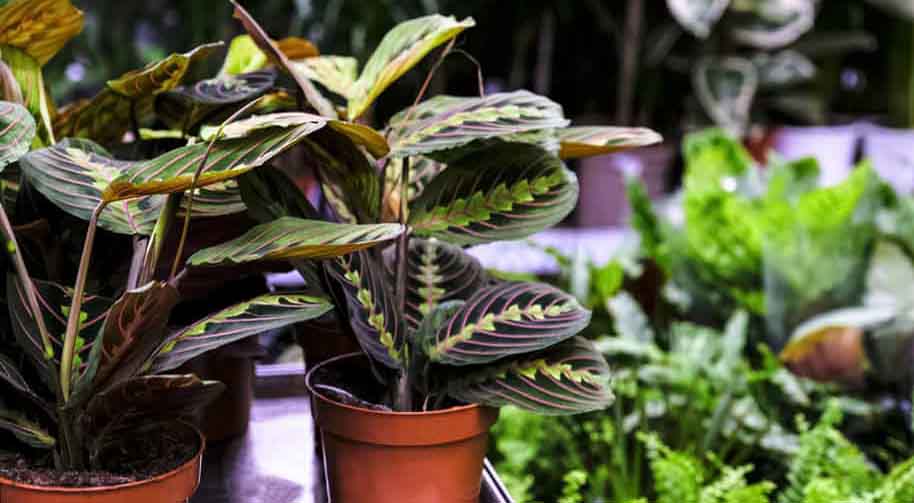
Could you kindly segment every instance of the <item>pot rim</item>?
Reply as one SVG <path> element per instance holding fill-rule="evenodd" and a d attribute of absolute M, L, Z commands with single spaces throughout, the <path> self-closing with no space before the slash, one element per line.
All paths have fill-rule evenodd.
<path fill-rule="evenodd" d="M 180 423 L 188 427 L 196 434 L 199 444 L 199 448 L 191 458 L 176 468 L 165 473 L 146 479 L 109 486 L 76 487 L 68 486 L 43 486 L 19 482 L 0 476 L 0 487 L 9 486 L 36 492 L 74 494 L 89 494 L 113 492 L 159 482 L 171 478 L 184 471 L 190 469 L 199 462 L 206 448 L 206 440 L 200 429 L 188 422 L 180 421 Z"/>
<path fill-rule="evenodd" d="M 339 402 L 323 395 L 312 387 L 312 382 L 313 374 L 322 367 L 336 363 L 342 360 L 359 357 L 368 358 L 363 352 L 352 352 L 330 358 L 319 363 L 307 372 L 305 379 L 306 386 L 311 396 L 337 407 L 350 410 L 358 413 L 381 416 L 410 417 L 443 415 L 450 414 L 454 414 L 477 408 L 483 408 L 483 405 L 476 403 L 456 406 L 441 410 L 423 411 L 411 411 L 407 412 L 397 411 L 387 411 L 364 408 Z"/>

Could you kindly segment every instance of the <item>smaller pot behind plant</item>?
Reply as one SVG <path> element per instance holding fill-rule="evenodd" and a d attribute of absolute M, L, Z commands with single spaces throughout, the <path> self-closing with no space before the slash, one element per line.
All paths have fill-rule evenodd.
<path fill-rule="evenodd" d="M 335 397 L 328 397 L 327 386 L 340 388 L 349 392 L 358 385 L 371 381 L 371 370 L 364 354 L 354 353 L 329 359 L 310 370 L 305 379 L 312 399 L 312 412 L 322 437 L 331 498 L 336 503 L 477 503 L 479 499 L 483 465 L 488 441 L 488 431 L 498 417 L 498 410 L 477 405 L 458 406 L 442 410 L 403 413 L 371 408 L 369 404 L 356 405 L 356 400 L 345 403 Z"/>
<path fill-rule="evenodd" d="M 0 502 L 5 503 L 186 503 L 196 491 L 200 482 L 203 453 L 205 449 L 206 441 L 199 429 L 187 423 L 180 423 L 192 430 L 199 443 L 199 447 L 193 457 L 177 468 L 166 473 L 144 480 L 111 486 L 87 487 L 38 486 L 19 482 L 0 477 Z"/>

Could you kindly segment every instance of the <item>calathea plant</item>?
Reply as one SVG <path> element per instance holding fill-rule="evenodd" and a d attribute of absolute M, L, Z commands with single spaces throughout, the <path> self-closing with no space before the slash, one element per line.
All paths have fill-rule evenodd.
<path fill-rule="evenodd" d="M 40 83 L 40 66 L 7 56 L 16 52 L 3 44 L 0 52 L 13 77 L 4 81 L 4 97 L 15 101 L 0 101 L 0 166 L 6 178 L 0 224 L 7 251 L 5 288 L 9 317 L 4 317 L 0 364 L 0 428 L 21 443 L 16 450 L 38 466 L 68 470 L 109 468 L 121 458 L 111 453 L 135 452 L 138 439 L 204 405 L 222 390 L 221 384 L 173 372 L 189 358 L 260 332 L 321 316 L 334 307 L 325 297 L 304 293 L 265 294 L 201 317 L 195 323 L 179 328 L 169 325 L 189 270 L 227 256 L 239 263 L 336 257 L 398 237 L 405 227 L 397 223 L 351 224 L 288 217 L 272 219 L 228 246 L 199 250 L 187 261 L 188 229 L 210 230 L 220 221 L 209 217 L 247 212 L 234 178 L 262 167 L 293 146 L 320 132 L 320 142 L 357 150 L 354 141 L 370 152 L 387 149 L 384 139 L 369 128 L 333 118 L 295 111 L 297 103 L 272 85 L 275 77 L 270 71 L 238 76 L 226 73 L 193 86 L 180 86 L 189 65 L 215 48 L 210 45 L 170 57 L 113 80 L 95 98 L 66 107 L 56 114 Z M 26 32 L 36 17 L 50 27 L 82 17 L 68 2 L 20 0 L 0 6 L 2 25 Z M 68 253 L 55 253 L 54 248 L 67 244 L 61 235 L 36 239 L 36 230 L 68 226 L 85 235 L 76 265 L 68 266 Z M 144 142 L 138 126 L 168 124 L 167 116 L 187 126 L 183 131 L 167 132 L 179 145 L 171 149 L 155 149 L 156 141 Z M 127 275 L 92 277 L 101 254 L 129 257 Z M 40 31 L 35 37 L 14 37 L 3 43 L 23 43 L 22 54 L 48 46 Z M 124 244 L 117 236 L 133 236 L 135 244 L 112 253 L 96 246 L 97 239 Z M 158 151 L 139 159 L 116 159 L 101 143 L 119 151 Z M 120 139 L 132 128 L 138 135 L 127 149 Z M 6 210 L 15 206 L 22 208 L 15 227 Z M 293 40 L 285 44 L 300 52 L 308 43 Z M 49 30 L 52 35 L 66 34 L 61 44 L 77 30 Z M 286 112 L 237 118 L 266 109 Z M 202 140 L 204 125 L 216 126 Z M 26 108 L 32 96 L 40 106 Z"/>
<path fill-rule="evenodd" d="M 578 182 L 562 159 L 601 154 L 654 143 L 661 139 L 650 130 L 603 127 L 570 127 L 558 104 L 525 90 L 472 97 L 437 96 L 423 101 L 421 92 L 414 105 L 393 116 L 383 130 L 390 150 L 380 157 L 349 145 L 303 141 L 306 157 L 318 171 L 334 219 L 353 224 L 372 225 L 395 221 L 405 227 L 396 242 L 326 261 L 321 267 L 345 319 L 389 391 L 386 405 L 399 412 L 440 408 L 457 401 L 497 406 L 510 404 L 549 414 L 566 414 L 601 408 L 611 401 L 608 366 L 587 340 L 574 337 L 589 322 L 590 314 L 572 296 L 546 284 L 498 281 L 489 277 L 478 262 L 462 247 L 508 239 L 521 239 L 561 221 L 576 205 Z M 347 120 L 357 120 L 377 94 L 365 88 L 378 74 L 388 83 L 404 72 L 398 63 L 408 61 L 449 40 L 473 22 L 433 16 L 401 23 L 386 36 L 355 79 L 355 61 L 335 59 L 335 73 L 314 58 L 287 65 L 294 72 L 310 76 L 338 98 Z M 277 192 L 276 182 L 261 172 L 240 179 L 247 206 L 262 209 L 260 218 L 300 215 L 309 211 L 303 201 L 280 206 L 256 195 Z M 235 260 L 242 243 L 228 242 L 217 252 L 197 260 L 218 263 Z M 262 30 L 239 10 L 252 37 L 264 46 Z M 335 171 L 345 173 L 343 184 L 332 183 Z M 321 272 L 301 266 L 307 277 L 321 276 Z"/>

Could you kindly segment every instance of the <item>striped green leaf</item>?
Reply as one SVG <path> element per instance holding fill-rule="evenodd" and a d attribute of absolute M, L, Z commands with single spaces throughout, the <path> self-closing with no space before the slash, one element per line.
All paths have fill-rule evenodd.
<path fill-rule="evenodd" d="M 312 259 L 336 257 L 374 246 L 397 237 L 404 231 L 404 226 L 397 224 L 344 224 L 291 217 L 283 217 L 271 222 L 259 225 L 238 238 L 219 245 L 198 251 L 188 259 L 188 264 L 196 266 L 226 264 L 231 263 L 238 264 L 261 260 Z"/>
<path fill-rule="evenodd" d="M 578 126 L 561 129 L 557 131 L 561 146 L 559 155 L 563 159 L 573 159 L 607 154 L 652 145 L 662 142 L 663 138 L 657 133 L 647 128 L 632 128 L 601 126 Z"/>
<path fill-rule="evenodd" d="M 119 384 L 111 389 L 98 394 L 88 404 L 86 420 L 94 431 L 103 430 L 106 425 L 116 420 L 117 424 L 139 420 L 146 424 L 156 419 L 168 419 L 175 420 L 186 417 L 210 403 L 224 391 L 225 386 L 217 381 L 205 381 L 192 374 L 184 375 L 162 375 L 137 377 Z"/>
<path fill-rule="evenodd" d="M 352 94 L 358 71 L 358 62 L 355 58 L 340 56 L 317 56 L 290 62 L 311 80 L 319 83 L 332 92 L 346 98 Z"/>
<path fill-rule="evenodd" d="M 144 68 L 128 72 L 116 79 L 108 80 L 107 87 L 118 94 L 130 100 L 134 100 L 162 93 L 178 86 L 193 62 L 204 58 L 223 45 L 219 42 L 199 46 L 185 53 L 173 53 L 163 59 L 150 63 Z"/>
<path fill-rule="evenodd" d="M 22 415 L 8 410 L 0 409 L 0 430 L 5 430 L 13 434 L 16 439 L 33 448 L 46 450 L 54 448 L 56 444 L 56 439 L 37 423 L 30 421 Z"/>
<path fill-rule="evenodd" d="M 407 293 L 405 319 L 410 329 L 415 330 L 426 316 L 438 305 L 447 301 L 467 299 L 480 290 L 488 281 L 488 277 L 478 261 L 459 247 L 433 239 L 410 239 L 407 267 Z"/>
<path fill-rule="evenodd" d="M 328 271 L 341 285 L 347 301 L 351 327 L 362 348 L 368 356 L 390 368 L 400 368 L 404 363 L 402 345 L 406 329 L 401 315 L 394 304 L 389 282 L 385 276 L 384 265 L 376 261 L 365 251 L 341 257 L 329 263 Z"/>
<path fill-rule="evenodd" d="M 150 98 L 138 100 L 135 104 L 135 114 L 131 113 L 131 101 L 106 88 L 91 98 L 77 101 L 59 110 L 53 121 L 53 128 L 57 138 L 88 138 L 104 144 L 110 144 L 120 141 L 131 126 L 134 115 L 139 119 L 140 124 L 146 123 L 148 118 L 152 116 L 154 100 Z"/>
<path fill-rule="evenodd" d="M 379 95 L 389 86 L 421 60 L 434 48 L 449 41 L 466 29 L 476 24 L 471 17 L 458 22 L 453 16 L 431 15 L 410 20 L 399 24 L 386 34 L 367 62 L 362 72 L 352 88 L 351 96 L 348 102 L 348 119 L 354 120 L 363 114 Z"/>
<path fill-rule="evenodd" d="M 390 121 L 391 139 L 391 152 L 393 156 L 424 155 L 435 157 L 435 153 L 452 150 L 475 141 L 565 127 L 569 122 L 564 118 L 561 106 L 547 98 L 521 90 L 512 92 L 492 94 L 482 97 L 469 97 L 437 96 L 397 114 Z"/>
<path fill-rule="evenodd" d="M 451 365 L 469 365 L 487 363 L 510 356 L 545 349 L 573 336 L 589 324 L 591 313 L 577 302 L 573 296 L 548 285 L 535 283 L 499 283 L 481 290 L 467 300 L 464 306 L 438 330 L 433 340 L 424 341 L 425 352 L 431 361 Z"/>
<path fill-rule="evenodd" d="M 409 224 L 417 234 L 434 237 L 457 244 L 464 245 L 511 239 L 521 239 L 561 221 L 575 206 L 579 190 L 576 178 L 557 157 L 535 146 L 523 144 L 502 143 L 468 155 L 451 164 L 429 184 L 418 198 L 410 204 Z"/>
<path fill-rule="evenodd" d="M 94 385 L 99 389 L 106 389 L 137 376 L 141 371 L 146 363 L 165 339 L 168 320 L 174 307 L 180 299 L 177 289 L 165 282 L 151 282 L 141 287 L 127 291 L 112 305 L 101 331 L 100 338 L 95 344 L 101 344 L 101 348 L 92 355 L 98 357 L 98 362 L 90 362 L 90 366 L 97 365 L 97 371 L 94 377 Z"/>
<path fill-rule="evenodd" d="M 36 132 L 36 124 L 29 111 L 22 106 L 8 101 L 0 101 L 0 171 L 23 156 L 29 149 Z"/>
<path fill-rule="evenodd" d="M 458 400 L 495 407 L 512 405 L 531 412 L 550 415 L 568 415 L 604 409 L 613 402 L 610 371 L 606 362 L 589 341 L 576 337 L 544 352 L 484 369 L 449 383 L 448 393 Z"/>
<path fill-rule="evenodd" d="M 317 318 L 331 310 L 333 306 L 327 299 L 296 293 L 283 293 L 263 295 L 227 308 L 203 319 L 170 336 L 152 358 L 150 373 L 161 373 L 178 367 L 188 360 L 204 353 L 242 339 L 297 323 Z"/>
<path fill-rule="evenodd" d="M 48 62 L 70 39 L 79 34 L 83 26 L 83 13 L 73 6 L 70 0 L 12 0 L 0 5 L 0 45 L 7 45 L 15 47 L 23 51 L 42 65 Z"/>

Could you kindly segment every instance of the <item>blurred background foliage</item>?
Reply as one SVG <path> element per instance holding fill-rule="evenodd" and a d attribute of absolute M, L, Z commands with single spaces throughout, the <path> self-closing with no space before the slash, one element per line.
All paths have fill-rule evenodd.
<path fill-rule="evenodd" d="M 312 39 L 325 54 L 351 54 L 363 62 L 385 32 L 398 21 L 435 12 L 476 18 L 475 36 L 462 38 L 457 44 L 479 62 L 489 90 L 527 88 L 564 104 L 567 115 L 583 122 L 609 119 L 618 124 L 647 125 L 667 134 L 709 123 L 691 93 L 690 71 L 699 55 L 728 49 L 721 38 L 696 39 L 676 23 L 663 0 L 496 1 L 492 0 L 248 0 L 245 5 L 273 36 L 297 35 Z M 908 124 L 914 29 L 903 17 L 860 0 L 820 0 L 815 27 L 797 43 L 818 50 L 816 78 L 783 92 L 799 97 L 801 111 L 791 114 L 772 112 L 762 122 L 787 124 L 840 123 L 853 117 L 894 117 L 894 123 Z M 85 31 L 46 67 L 51 90 L 58 103 L 94 94 L 103 84 L 106 76 L 116 75 L 202 42 L 229 39 L 240 32 L 240 25 L 232 19 L 230 6 L 225 0 L 147 0 L 140 2 L 97 0 L 74 0 L 86 14 Z M 473 59 L 457 51 L 435 78 L 432 91 L 467 95 L 477 93 L 477 68 Z M 375 111 L 382 118 L 412 100 L 425 74 L 419 70 L 397 85 Z M 207 74 L 215 73 L 219 57 L 210 58 Z"/>

